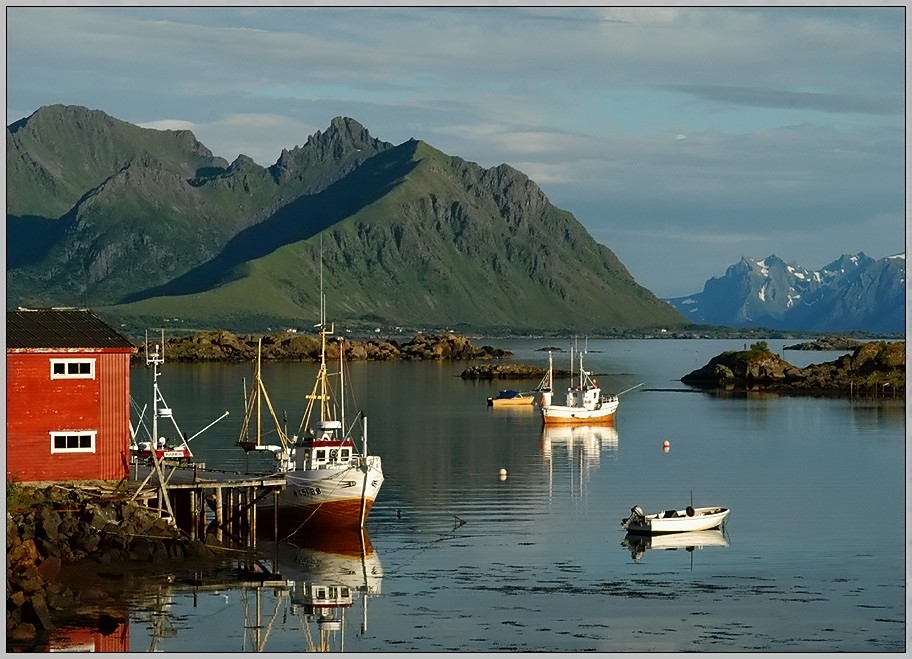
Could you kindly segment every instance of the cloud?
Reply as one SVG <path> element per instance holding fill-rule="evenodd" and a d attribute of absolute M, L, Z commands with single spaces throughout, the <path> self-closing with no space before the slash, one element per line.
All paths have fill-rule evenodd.
<path fill-rule="evenodd" d="M 865 95 L 842 93 L 819 93 L 738 86 L 702 85 L 673 85 L 666 88 L 690 94 L 705 100 L 721 103 L 754 107 L 810 110 L 824 112 L 849 113 L 862 113 L 880 115 L 900 115 L 904 110 L 904 97 L 900 94 Z"/>
<path fill-rule="evenodd" d="M 808 253 L 852 251 L 851 241 L 871 243 L 870 254 L 904 236 L 905 7 L 230 7 L 8 7 L 7 12 L 7 115 L 10 122 L 50 103 L 80 104 L 147 127 L 190 129 L 214 153 L 230 161 L 242 152 L 265 166 L 340 115 L 356 118 L 377 138 L 397 144 L 415 136 L 450 154 L 490 167 L 505 162 L 529 175 L 555 204 L 572 212 L 598 240 L 615 249 L 633 273 L 681 267 L 664 280 L 702 282 L 719 264 L 735 262 L 737 245 L 784 241 Z M 683 227 L 672 240 L 663 238 L 673 226 Z"/>

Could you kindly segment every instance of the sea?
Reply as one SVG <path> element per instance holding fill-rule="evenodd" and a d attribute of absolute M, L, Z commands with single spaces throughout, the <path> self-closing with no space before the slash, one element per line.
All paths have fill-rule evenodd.
<path fill-rule="evenodd" d="M 907 651 L 906 405 L 904 397 L 855 398 L 761 393 L 707 393 L 681 384 L 680 378 L 723 351 L 748 348 L 744 340 L 608 340 L 579 337 L 572 339 L 473 339 L 474 343 L 513 351 L 513 362 L 547 366 L 549 348 L 557 367 L 578 370 L 578 354 L 605 392 L 624 392 L 614 426 L 544 429 L 537 408 L 493 409 L 486 401 L 501 389 L 531 390 L 538 382 L 465 380 L 459 375 L 476 361 L 352 362 L 346 380 L 356 395 L 348 413 L 368 416 L 369 451 L 382 457 L 385 481 L 362 534 L 260 541 L 258 557 L 220 575 L 200 575 L 197 580 L 160 574 L 119 600 L 131 651 L 277 653 L 325 650 L 364 653 L 467 652 L 829 652 L 876 653 Z M 244 473 L 268 468 L 236 446 L 253 373 L 251 364 L 181 364 L 166 361 L 158 383 L 182 433 L 190 437 L 227 411 L 229 415 L 190 441 L 196 459 L 211 468 Z M 627 535 L 620 523 L 634 505 L 649 513 L 692 505 L 730 508 L 723 530 L 648 540 Z M 262 374 L 275 411 L 293 431 L 300 419 L 318 367 L 309 363 L 265 363 Z M 768 340 L 769 347 L 797 367 L 833 360 L 846 353 L 783 350 L 787 341 Z M 152 370 L 138 365 L 131 374 L 131 394 L 139 408 L 151 401 Z M 250 579 L 256 571 L 280 576 L 274 580 Z M 55 642 L 65 650 L 68 634 L 62 629 Z M 558 396 L 571 381 L 555 381 Z"/>

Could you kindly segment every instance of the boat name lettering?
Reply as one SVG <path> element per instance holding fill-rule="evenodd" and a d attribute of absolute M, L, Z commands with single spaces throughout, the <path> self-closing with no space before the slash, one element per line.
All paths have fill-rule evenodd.
<path fill-rule="evenodd" d="M 304 486 L 306 487 L 301 487 L 296 490 L 296 496 L 300 497 L 309 496 L 315 496 L 321 494 L 321 489 L 318 487 L 308 487 Z"/>

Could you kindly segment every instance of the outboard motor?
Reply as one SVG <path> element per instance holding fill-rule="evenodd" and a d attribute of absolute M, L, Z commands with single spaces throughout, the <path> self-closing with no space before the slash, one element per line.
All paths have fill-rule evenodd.
<path fill-rule="evenodd" d="M 624 528 L 628 528 L 630 524 L 641 523 L 645 521 L 645 516 L 644 512 L 640 506 L 635 506 L 631 508 L 631 516 L 621 521 Z"/>

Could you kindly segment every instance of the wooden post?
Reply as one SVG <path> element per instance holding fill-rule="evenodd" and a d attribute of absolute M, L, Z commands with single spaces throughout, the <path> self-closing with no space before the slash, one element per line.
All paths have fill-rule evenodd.
<path fill-rule="evenodd" d="M 248 546 L 252 548 L 256 548 L 256 486 L 253 486 L 250 490 L 250 537 L 248 541 Z"/>
<path fill-rule="evenodd" d="M 197 524 L 198 524 L 196 507 L 197 505 L 197 496 L 195 491 L 189 489 L 188 493 L 190 512 L 190 534 L 191 540 L 197 540 Z"/>
<path fill-rule="evenodd" d="M 222 528 L 223 520 L 222 498 L 223 492 L 221 487 L 217 485 L 216 490 L 215 511 L 216 533 L 216 537 L 220 544 L 223 542 L 223 532 Z"/>

